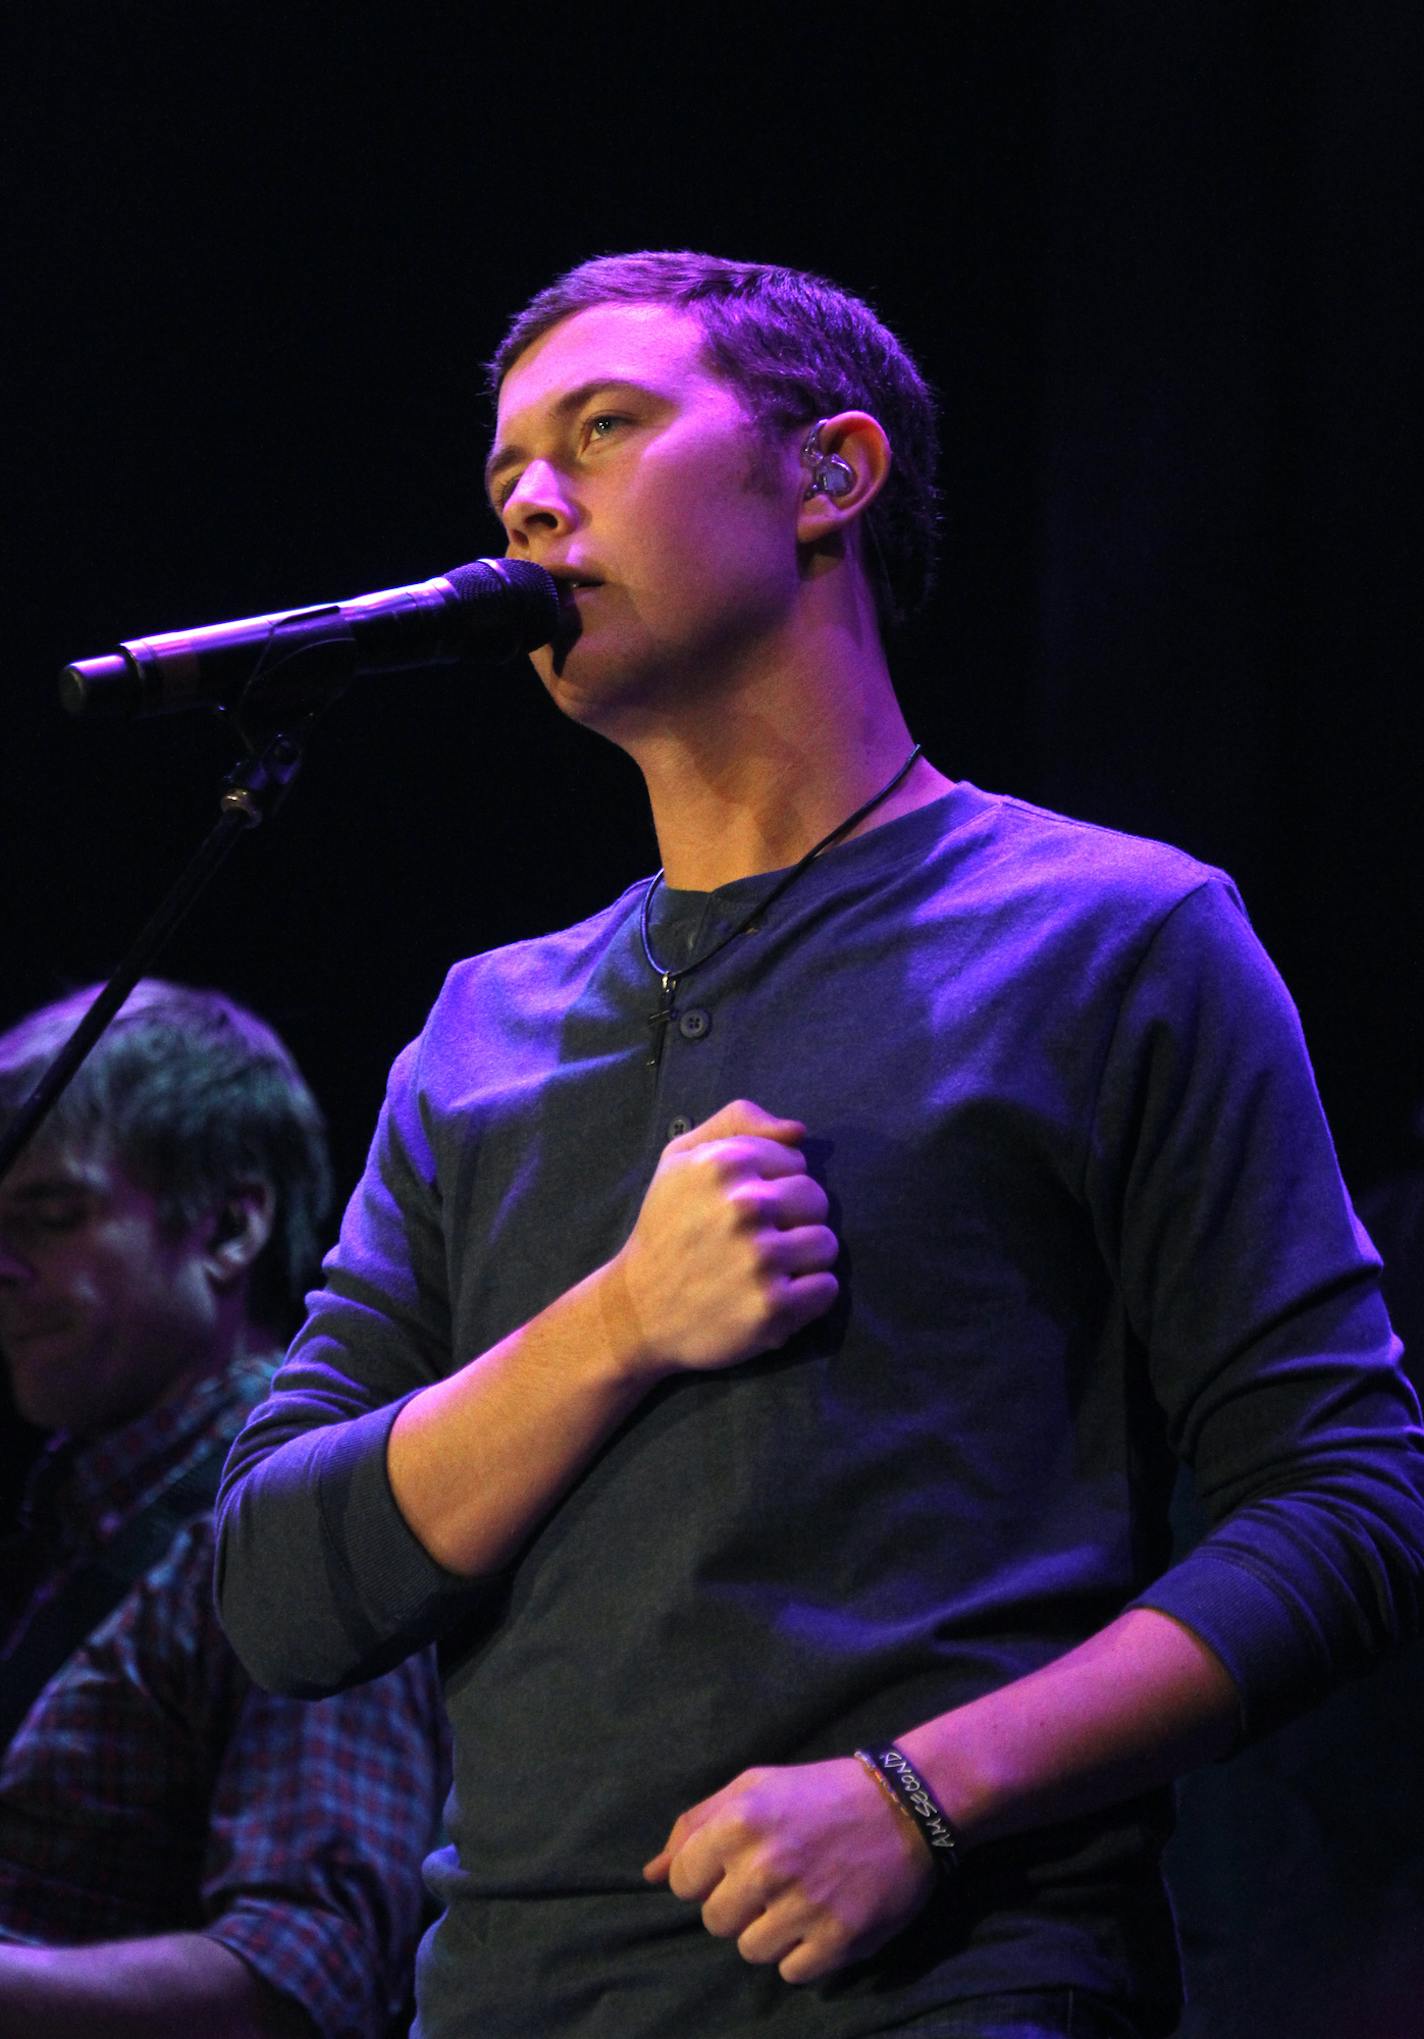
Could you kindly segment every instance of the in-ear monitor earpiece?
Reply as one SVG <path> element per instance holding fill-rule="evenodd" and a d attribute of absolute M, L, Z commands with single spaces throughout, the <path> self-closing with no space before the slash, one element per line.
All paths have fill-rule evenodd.
<path fill-rule="evenodd" d="M 822 493 L 833 498 L 845 494 L 855 486 L 855 474 L 849 464 L 838 455 L 826 451 L 820 444 L 820 433 L 827 420 L 821 419 L 813 426 L 803 448 L 803 457 L 812 467 L 812 478 L 805 492 L 805 500 Z"/>

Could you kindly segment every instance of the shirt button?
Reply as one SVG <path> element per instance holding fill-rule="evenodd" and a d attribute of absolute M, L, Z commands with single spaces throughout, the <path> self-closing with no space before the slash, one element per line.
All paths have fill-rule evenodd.
<path fill-rule="evenodd" d="M 666 1133 L 669 1140 L 676 1138 L 690 1131 L 693 1123 L 690 1118 L 679 1113 L 667 1123 Z"/>
<path fill-rule="evenodd" d="M 683 1037 L 689 1040 L 696 1040 L 704 1037 L 711 1030 L 711 1015 L 703 1008 L 689 1008 L 680 1015 L 678 1022 L 679 1031 Z"/>

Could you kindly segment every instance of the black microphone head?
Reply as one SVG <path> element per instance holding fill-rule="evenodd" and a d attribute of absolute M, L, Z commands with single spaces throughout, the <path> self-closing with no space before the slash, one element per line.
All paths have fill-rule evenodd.
<path fill-rule="evenodd" d="M 497 613 L 507 620 L 509 631 L 508 657 L 529 652 L 552 641 L 559 623 L 560 605 L 558 585 L 551 574 L 531 562 L 501 558 L 486 558 L 448 571 L 443 577 L 457 593 L 462 608 L 479 617 L 483 640 L 486 617 Z M 483 641 L 482 646 L 488 656 L 488 640 Z"/>

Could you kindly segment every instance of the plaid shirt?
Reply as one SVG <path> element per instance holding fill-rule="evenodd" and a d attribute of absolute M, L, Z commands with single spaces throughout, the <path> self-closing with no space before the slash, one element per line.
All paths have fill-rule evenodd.
<path fill-rule="evenodd" d="M 434 1658 L 426 1652 L 373 1683 L 312 1703 L 270 1696 L 251 1684 L 224 1638 L 212 1604 L 212 1518 L 200 1514 L 51 1680 L 22 1723 L 0 1765 L 0 1940 L 68 1946 L 187 1930 L 206 1932 L 306 2009 L 322 2039 L 370 2039 L 389 2030 L 405 2003 L 423 1903 L 420 1863 L 434 1836 L 447 1766 Z M 266 1388 L 270 1367 L 247 1360 L 90 1446 L 57 1440 L 33 1473 L 22 1547 L 31 1591 L 57 1592 L 94 1546 L 109 1540 L 189 1469 L 218 1436 L 230 1437 Z M 13 1600 L 9 1640 L 24 1632 L 24 1608 Z M 27 1583 L 12 1562 L 7 1583 Z"/>

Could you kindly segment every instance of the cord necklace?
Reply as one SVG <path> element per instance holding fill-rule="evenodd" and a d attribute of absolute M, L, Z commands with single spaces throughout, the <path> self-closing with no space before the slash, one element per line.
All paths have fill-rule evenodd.
<path fill-rule="evenodd" d="M 740 935 L 751 930 L 773 903 L 782 896 L 818 857 L 880 806 L 904 781 L 923 751 L 918 742 L 894 774 L 873 796 L 824 836 L 755 903 L 747 915 L 703 952 L 677 970 L 660 963 L 652 947 L 650 921 L 653 898 L 664 877 L 661 868 L 653 875 L 644 892 L 639 913 L 639 931 L 645 959 L 661 983 L 662 1002 L 647 1018 L 654 1032 L 648 1067 L 659 1065 L 668 1024 L 676 1017 L 675 996 L 679 983 L 710 961 Z"/>

